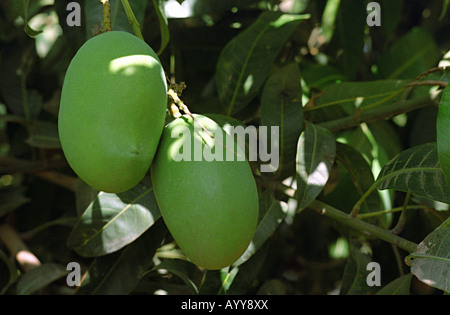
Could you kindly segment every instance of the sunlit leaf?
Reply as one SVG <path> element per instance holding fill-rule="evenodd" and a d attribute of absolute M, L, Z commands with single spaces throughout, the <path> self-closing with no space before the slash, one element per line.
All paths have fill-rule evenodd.
<path fill-rule="evenodd" d="M 29 19 L 29 0 L 16 0 L 8 2 L 12 6 L 13 12 L 19 15 L 23 18 L 24 22 L 24 29 L 27 34 L 31 37 L 34 37 L 39 34 L 42 33 L 42 30 L 36 30 L 32 29 L 28 23 Z"/>
<path fill-rule="evenodd" d="M 275 174 L 290 173 L 295 169 L 295 159 L 297 143 L 299 137 L 304 127 L 303 118 L 303 111 L 301 98 L 302 92 L 300 81 L 300 71 L 297 63 L 290 63 L 278 70 L 270 76 L 264 86 L 261 99 L 261 125 L 264 126 L 279 128 L 279 139 L 273 139 L 268 136 L 268 143 L 278 143 L 272 150 L 278 150 L 280 155 L 278 168 Z"/>
<path fill-rule="evenodd" d="M 326 184 L 332 167 L 334 162 L 336 150 L 336 144 L 334 136 L 329 130 L 307 122 L 303 131 L 298 141 L 296 163 L 296 177 L 297 187 L 298 211 L 302 210 L 310 204 L 318 195 Z"/>
<path fill-rule="evenodd" d="M 383 167 L 377 179 L 378 185 L 378 189 L 393 189 L 408 192 L 414 195 L 420 196 L 450 204 L 450 188 L 446 181 L 441 167 L 439 162 L 436 143 L 428 143 L 405 150 Z"/>
<path fill-rule="evenodd" d="M 252 25 L 230 41 L 222 51 L 217 64 L 216 75 L 216 83 L 218 94 L 221 100 L 226 106 L 228 115 L 235 113 L 246 106 L 257 94 L 260 88 L 264 82 L 271 68 L 274 61 L 285 42 L 290 36 L 302 19 L 307 17 L 304 15 L 297 15 L 283 14 L 275 12 L 264 12 L 260 16 Z"/>
<path fill-rule="evenodd" d="M 326 86 L 314 101 L 313 106 L 305 108 L 305 116 L 309 121 L 318 122 L 333 120 L 351 115 L 358 115 L 354 112 L 358 109 L 365 110 L 369 108 L 375 108 L 383 106 L 389 106 L 400 99 L 404 86 L 409 82 L 402 80 L 377 80 L 379 81 L 359 82 L 344 82 Z"/>
<path fill-rule="evenodd" d="M 445 291 L 450 292 L 450 218 L 446 218 L 448 219 L 427 236 L 418 246 L 416 252 L 407 257 L 407 261 L 411 264 L 411 272 L 421 281 L 431 286 Z"/>
<path fill-rule="evenodd" d="M 116 194 L 101 192 L 98 195 L 91 203 L 81 216 L 71 233 L 67 242 L 69 247 L 73 249 L 79 254 L 83 256 L 100 256 L 114 252 L 126 245 L 132 242 L 156 222 L 160 215 L 159 209 L 151 186 L 145 186 L 141 183 L 132 189 L 122 193 Z"/>
<path fill-rule="evenodd" d="M 439 108 L 436 126 L 437 130 L 437 144 L 439 160 L 445 176 L 448 185 L 450 185 L 450 85 L 444 89 L 439 107 Z"/>

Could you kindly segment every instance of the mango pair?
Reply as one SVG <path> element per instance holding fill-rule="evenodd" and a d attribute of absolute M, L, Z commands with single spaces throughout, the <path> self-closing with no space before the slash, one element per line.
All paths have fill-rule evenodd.
<path fill-rule="evenodd" d="M 249 245 L 255 231 L 258 215 L 258 195 L 256 185 L 248 162 L 236 160 L 195 161 L 194 158 L 183 160 L 177 159 L 180 148 L 192 147 L 196 144 L 213 151 L 224 143 L 215 140 L 214 134 L 222 133 L 221 139 L 229 137 L 219 125 L 202 115 L 182 116 L 165 126 L 167 99 L 167 86 L 163 68 L 155 52 L 142 40 L 126 32 L 111 31 L 94 37 L 86 42 L 75 55 L 67 70 L 63 84 L 58 122 L 59 135 L 63 151 L 70 166 L 81 179 L 98 190 L 113 193 L 118 193 L 131 189 L 140 182 L 151 168 L 152 183 L 157 202 L 166 225 L 179 246 L 193 263 L 207 269 L 219 269 L 231 264 L 239 258 Z M 172 136 L 180 129 L 189 130 L 180 137 Z"/>

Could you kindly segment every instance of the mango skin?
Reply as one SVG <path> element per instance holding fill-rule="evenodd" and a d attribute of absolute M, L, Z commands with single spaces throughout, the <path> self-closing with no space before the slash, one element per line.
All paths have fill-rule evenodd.
<path fill-rule="evenodd" d="M 59 136 L 63 151 L 69 164 L 78 176 L 88 184 L 99 190 L 112 193 L 122 192 L 135 186 L 144 177 L 152 162 L 164 127 L 167 102 L 167 86 L 163 68 L 155 52 L 142 40 L 126 32 L 112 31 L 91 38 L 81 47 L 72 60 L 66 72 L 62 90 L 58 122 Z"/>
<path fill-rule="evenodd" d="M 154 191 L 162 216 L 168 228 L 178 245 L 189 259 L 195 264 L 206 269 L 220 269 L 234 263 L 245 251 L 253 237 L 256 228 L 259 212 L 259 202 L 256 184 L 248 161 L 225 161 L 225 152 L 223 161 L 194 161 L 194 142 L 201 143 L 212 148 L 220 144 L 216 141 L 211 141 L 207 133 L 194 133 L 194 120 L 189 116 L 183 116 L 168 124 L 164 130 L 158 151 L 151 168 L 151 174 Z M 194 115 L 196 121 L 201 123 L 212 134 L 223 133 L 223 143 L 228 143 L 225 137 L 229 137 L 221 127 L 209 118 L 201 115 Z M 191 161 L 174 159 L 186 142 L 191 142 Z M 183 128 L 189 128 L 191 137 L 183 135 L 177 136 L 179 132 L 183 132 Z"/>

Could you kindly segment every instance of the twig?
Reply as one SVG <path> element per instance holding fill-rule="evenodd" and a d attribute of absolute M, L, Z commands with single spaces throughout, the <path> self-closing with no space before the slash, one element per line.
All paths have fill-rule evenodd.
<path fill-rule="evenodd" d="M 20 264 L 24 271 L 28 271 L 41 265 L 39 259 L 30 251 L 26 245 L 21 239 L 18 234 L 9 224 L 4 224 L 0 226 L 0 240 L 3 242 L 10 252 L 12 256 L 14 256 L 18 263 Z"/>
<path fill-rule="evenodd" d="M 144 40 L 143 36 L 140 29 L 140 25 L 135 16 L 128 1 L 129 0 L 121 0 L 121 2 L 122 4 L 129 21 L 136 36 L 143 40 Z"/>
<path fill-rule="evenodd" d="M 423 96 L 409 100 L 403 101 L 398 101 L 391 105 L 374 108 L 362 112 L 357 116 L 353 115 L 338 119 L 324 122 L 317 124 L 328 129 L 334 131 L 355 127 L 364 122 L 368 122 L 387 119 L 399 114 L 411 111 L 434 104 L 435 104 L 442 92 L 442 90 L 434 92 L 430 95 Z"/>
<path fill-rule="evenodd" d="M 318 200 L 314 200 L 309 207 L 316 210 L 321 214 L 329 217 L 341 223 L 362 233 L 366 235 L 374 236 L 389 243 L 397 246 L 411 253 L 415 252 L 418 244 L 412 242 L 392 233 L 392 232 L 374 225 L 353 217 L 337 209 Z"/>
<path fill-rule="evenodd" d="M 399 219 L 396 225 L 391 231 L 394 234 L 398 235 L 403 229 L 406 222 L 406 216 L 407 208 L 410 198 L 411 194 L 409 193 L 407 193 L 403 204 L 402 211 L 400 215 Z"/>

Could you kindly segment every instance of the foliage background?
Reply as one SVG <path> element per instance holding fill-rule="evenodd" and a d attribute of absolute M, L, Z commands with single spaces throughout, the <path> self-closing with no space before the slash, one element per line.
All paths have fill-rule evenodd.
<path fill-rule="evenodd" d="M 102 7 L 98 0 L 80 0 L 82 18 L 80 27 L 66 25 L 68 1 L 37 0 L 25 1 L 1 1 L 0 6 L 0 218 L 40 261 L 42 266 L 29 269 L 13 259 L 11 248 L 0 242 L 0 292 L 10 294 L 180 293 L 279 294 L 366 294 L 383 293 L 442 294 L 442 287 L 428 286 L 404 261 L 408 253 L 391 244 L 360 233 L 349 233 L 348 225 L 338 220 L 321 215 L 307 207 L 315 199 L 349 212 L 388 162 L 406 149 L 437 141 L 438 100 L 431 97 L 449 81 L 449 71 L 435 71 L 414 81 L 418 75 L 447 62 L 450 43 L 447 0 L 378 0 L 382 8 L 382 27 L 366 27 L 366 0 L 218 1 L 206 0 L 164 1 L 130 0 L 146 42 L 158 52 L 169 77 L 177 82 L 187 82 L 182 98 L 192 112 L 210 114 L 223 124 L 283 125 L 284 143 L 281 171 L 271 177 L 257 175 L 261 196 L 261 228 L 254 240 L 258 250 L 248 253 L 232 268 L 206 272 L 187 262 L 165 229 L 147 179 L 135 189 L 120 195 L 98 193 L 78 180 L 63 158 L 57 135 L 57 116 L 61 87 L 66 69 L 77 49 L 101 27 Z M 450 246 L 448 242 L 448 183 L 443 197 L 422 198 L 420 194 L 386 184 L 386 188 L 397 188 L 369 197 L 360 214 L 400 207 L 407 201 L 419 207 L 408 212 L 400 236 L 419 245 L 427 236 L 429 242 L 441 245 L 442 252 L 433 253 L 444 261 L 436 282 L 448 280 Z M 296 151 L 299 137 L 325 143 L 319 162 L 329 160 L 325 182 L 315 188 L 308 184 L 303 187 L 295 179 L 299 171 L 299 155 L 309 151 Z M 113 29 L 133 32 L 120 1 L 111 1 Z M 85 275 L 82 287 L 74 289 L 66 286 L 67 263 L 79 262 Z M 381 264 L 382 287 L 367 287 L 365 267 L 370 260 Z M 368 222 L 384 229 L 394 228 L 401 215 L 389 210 L 389 214 L 369 216 Z M 127 218 L 146 218 L 142 226 L 125 226 L 121 236 L 103 228 L 105 220 L 120 225 L 127 222 Z M 279 187 L 295 183 L 307 198 L 292 197 Z M 377 120 L 367 124 L 344 119 L 367 105 L 360 117 Z M 123 240 L 118 248 L 105 243 L 106 236 Z M 380 106 L 388 111 L 399 104 L 409 105 L 392 114 L 379 111 Z M 406 85 L 431 80 L 441 84 Z M 443 133 L 443 144 L 450 148 L 450 139 Z M 125 208 L 130 210 L 121 218 L 116 214 Z M 313 139 L 309 130 L 314 130 L 321 135 Z M 421 174 L 408 171 L 415 178 Z"/>

